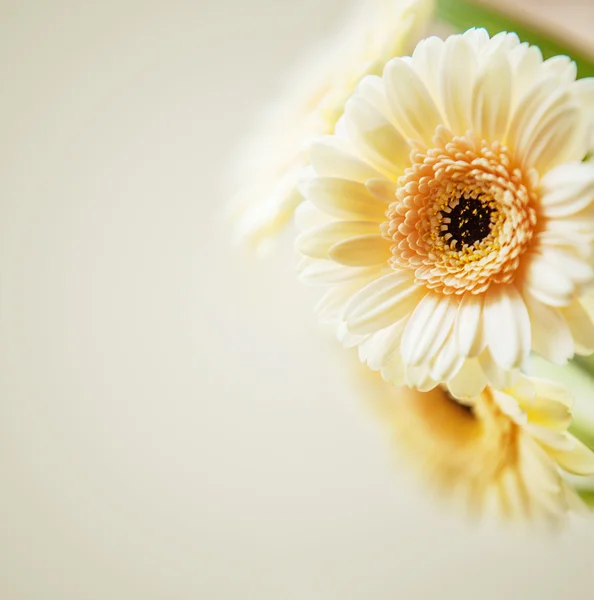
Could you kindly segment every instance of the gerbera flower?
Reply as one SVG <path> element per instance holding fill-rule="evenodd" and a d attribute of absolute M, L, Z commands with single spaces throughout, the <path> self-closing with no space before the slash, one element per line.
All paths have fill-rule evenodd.
<path fill-rule="evenodd" d="M 316 136 L 333 132 L 338 119 L 343 112 L 345 103 L 363 76 L 372 73 L 380 73 L 388 59 L 403 53 L 416 44 L 432 12 L 434 0 L 374 0 L 362 4 L 338 34 L 310 55 L 309 59 L 288 79 L 283 96 L 267 110 L 263 120 L 257 123 L 256 133 L 244 143 L 239 154 L 233 183 L 234 193 L 230 210 L 235 222 L 235 234 L 238 239 L 262 247 L 289 222 L 296 207 L 303 200 L 298 188 L 300 174 L 307 161 L 307 145 Z"/>
<path fill-rule="evenodd" d="M 594 327 L 579 298 L 593 280 L 592 255 L 594 236 L 594 166 L 582 162 L 589 150 L 594 105 L 591 101 L 594 79 L 576 81 L 576 66 L 565 56 L 544 61 L 538 48 L 521 43 L 515 34 L 502 33 L 490 39 L 485 30 L 471 30 L 443 41 L 433 37 L 421 42 L 410 58 L 395 58 L 387 64 L 382 77 L 366 76 L 348 103 L 334 135 L 323 137 L 310 148 L 312 173 L 301 189 L 309 201 L 302 206 L 297 222 L 303 231 L 296 246 L 306 256 L 300 267 L 302 280 L 331 286 L 319 307 L 322 319 L 334 321 L 346 345 L 359 345 L 360 357 L 389 381 L 428 390 L 445 381 L 457 396 L 475 396 L 489 383 L 498 388 L 509 386 L 514 370 L 522 366 L 531 349 L 554 363 L 563 363 L 575 353 L 594 349 Z"/>
<path fill-rule="evenodd" d="M 578 481 L 594 473 L 594 453 L 567 431 L 572 420 L 570 396 L 565 388 L 557 384 L 538 379 L 522 377 L 513 388 L 500 391 L 487 388 L 476 397 L 460 402 L 442 387 L 426 392 L 377 384 L 366 388 L 374 406 L 394 435 L 396 447 L 421 470 L 422 477 L 439 493 L 440 498 L 461 502 L 464 508 L 474 515 L 496 512 L 505 517 L 560 521 L 571 511 L 584 511 L 585 507 L 567 477 L 570 473 Z"/>

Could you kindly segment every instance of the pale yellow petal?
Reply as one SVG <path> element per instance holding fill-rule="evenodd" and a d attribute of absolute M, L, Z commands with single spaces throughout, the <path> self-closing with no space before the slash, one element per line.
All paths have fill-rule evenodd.
<path fill-rule="evenodd" d="M 328 253 L 331 259 L 341 264 L 352 266 L 359 266 L 378 265 L 387 263 L 392 255 L 391 250 L 392 243 L 380 234 L 368 234 L 350 238 L 335 244 L 330 248 Z"/>
<path fill-rule="evenodd" d="M 380 331 L 369 336 L 359 347 L 359 356 L 362 362 L 367 364 L 371 369 L 380 370 L 387 366 L 393 360 L 395 355 L 399 355 L 400 344 L 405 325 L 406 325 L 406 319 L 401 319 L 400 321 Z"/>
<path fill-rule="evenodd" d="M 579 162 L 564 164 L 550 171 L 542 178 L 540 196 L 544 214 L 551 219 L 570 216 L 579 212 L 594 204 L 594 166 Z"/>
<path fill-rule="evenodd" d="M 456 135 L 463 135 L 472 127 L 471 112 L 472 92 L 477 74 L 478 65 L 476 56 L 467 40 L 462 36 L 452 36 L 446 40 L 441 63 L 440 91 L 441 97 L 441 108 L 445 116 L 449 129 Z"/>
<path fill-rule="evenodd" d="M 383 115 L 365 99 L 355 95 L 347 103 L 345 110 L 345 124 L 349 138 L 365 159 L 373 166 L 391 179 L 397 179 L 408 165 L 408 160 L 410 148 L 405 139 Z"/>
<path fill-rule="evenodd" d="M 575 103 L 567 103 L 552 110 L 542 117 L 539 123 L 527 133 L 527 137 L 522 141 L 522 145 L 518 150 L 518 154 L 523 157 L 525 168 L 535 168 L 541 173 L 545 173 L 560 164 L 582 159 L 587 151 L 588 140 L 586 135 L 587 123 L 584 114 Z"/>
<path fill-rule="evenodd" d="M 508 370 L 520 367 L 528 357 L 531 344 L 531 331 L 529 313 L 523 300 L 515 285 L 505 285 L 491 286 L 485 296 L 483 315 L 486 338 L 490 353 L 499 366 Z"/>
<path fill-rule="evenodd" d="M 411 64 L 416 73 L 418 73 L 426 88 L 434 99 L 439 97 L 439 82 L 440 72 L 439 70 L 445 46 L 444 41 L 436 36 L 433 36 L 419 42 L 412 55 L 411 60 Z"/>
<path fill-rule="evenodd" d="M 575 285 L 567 273 L 560 268 L 548 261 L 542 253 L 531 252 L 526 255 L 524 259 L 526 267 L 525 278 L 524 282 L 526 287 L 535 298 L 544 304 L 555 307 L 563 307 L 568 306 L 571 302 L 575 293 Z"/>
<path fill-rule="evenodd" d="M 472 98 L 472 114 L 473 130 L 480 138 L 491 141 L 502 140 L 506 134 L 510 116 L 512 97 L 510 93 L 512 86 L 512 70 L 506 55 L 500 51 L 490 57 L 482 67 L 476 82 Z"/>
<path fill-rule="evenodd" d="M 413 138 L 430 146 L 437 126 L 443 122 L 443 118 L 440 114 L 428 90 L 420 77 L 410 64 L 405 59 L 395 58 L 387 64 L 384 73 L 386 92 L 390 108 L 399 129 L 406 138 Z"/>
<path fill-rule="evenodd" d="M 457 348 L 460 355 L 470 358 L 477 357 L 483 350 L 486 343 L 486 338 L 484 334 L 483 304 L 484 300 L 484 295 L 465 294 L 462 298 L 459 307 L 455 325 L 455 336 L 457 343 Z"/>
<path fill-rule="evenodd" d="M 307 256 L 315 258 L 330 258 L 329 252 L 330 248 L 340 242 L 361 236 L 378 234 L 380 228 L 376 223 L 368 221 L 335 221 L 308 230 L 301 234 L 296 241 L 296 247 L 298 251 Z"/>
<path fill-rule="evenodd" d="M 371 276 L 375 275 L 381 277 L 381 269 L 376 266 L 370 267 L 348 267 L 329 260 L 312 259 L 306 256 L 300 263 L 298 267 L 299 278 L 304 283 L 311 285 L 328 285 L 360 280 L 365 281 Z"/>
<path fill-rule="evenodd" d="M 594 453 L 586 446 L 574 437 L 566 433 L 566 440 L 571 447 L 568 449 L 558 449 L 552 446 L 546 445 L 543 446 L 546 452 L 567 472 L 577 475 L 587 476 L 594 475 Z"/>
<path fill-rule="evenodd" d="M 306 231 L 329 223 L 333 221 L 333 218 L 329 215 L 321 210 L 311 202 L 307 201 L 301 203 L 297 208 L 295 212 L 295 225 L 298 231 Z"/>
<path fill-rule="evenodd" d="M 323 136 L 312 143 L 309 150 L 309 157 L 316 174 L 321 177 L 339 178 L 364 183 L 369 179 L 380 177 L 380 173 L 370 165 L 355 155 L 355 151 L 347 141 L 335 136 Z"/>
<path fill-rule="evenodd" d="M 439 294 L 428 293 L 419 304 L 410 317 L 403 336 L 402 345 L 402 354 L 405 364 L 412 365 L 429 364 L 438 352 L 448 336 L 454 323 L 459 302 L 459 298 L 453 297 L 444 297 Z"/>
<path fill-rule="evenodd" d="M 568 325 L 559 310 L 551 306 L 546 305 L 533 295 L 531 289 L 525 289 L 521 291 L 531 319 L 532 349 L 551 362 L 562 365 L 574 355 L 574 342 Z"/>
<path fill-rule="evenodd" d="M 374 197 L 388 205 L 396 201 L 396 192 L 398 188 L 396 183 L 383 178 L 375 178 L 367 180 L 366 187 Z"/>
<path fill-rule="evenodd" d="M 569 328 L 574 339 L 576 353 L 586 355 L 594 352 L 594 324 L 590 315 L 578 299 L 567 307 L 561 309 L 561 312 Z"/>
<path fill-rule="evenodd" d="M 385 220 L 385 214 L 386 206 L 374 197 L 363 184 L 338 178 L 316 178 L 304 183 L 302 191 L 306 197 L 321 210 L 339 219 L 373 221 L 381 223 Z"/>
<path fill-rule="evenodd" d="M 412 279 L 410 273 L 399 271 L 386 275 L 364 287 L 350 302 L 345 311 L 345 316 L 349 329 L 354 333 L 364 334 L 378 331 L 398 321 L 409 313 L 418 303 L 426 293 L 424 287 L 416 285 Z"/>
<path fill-rule="evenodd" d="M 450 380 L 447 383 L 448 388 L 455 397 L 463 399 L 468 398 L 472 398 L 478 395 L 484 389 L 487 384 L 487 378 L 477 358 L 466 360 L 456 375 Z"/>

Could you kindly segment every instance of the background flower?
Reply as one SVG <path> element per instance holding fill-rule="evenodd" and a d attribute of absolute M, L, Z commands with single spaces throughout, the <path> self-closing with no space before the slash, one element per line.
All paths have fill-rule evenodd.
<path fill-rule="evenodd" d="M 570 397 L 566 389 L 558 384 L 538 379 L 522 377 L 514 388 L 498 391 L 487 388 L 479 395 L 462 403 L 441 387 L 428 392 L 392 387 L 376 380 L 365 389 L 375 408 L 393 434 L 395 444 L 420 471 L 422 476 L 440 495 L 440 499 L 458 502 L 472 515 L 476 516 L 493 512 L 503 517 L 555 521 L 560 521 L 573 511 L 583 512 L 586 508 L 567 479 L 568 472 L 577 476 L 578 481 L 594 473 L 594 453 L 567 431 L 572 419 Z"/>
<path fill-rule="evenodd" d="M 472 30 L 446 39 L 430 38 L 420 43 L 411 58 L 395 58 L 388 63 L 382 77 L 366 76 L 349 102 L 333 136 L 323 137 L 311 146 L 311 177 L 301 186 L 309 202 L 300 208 L 298 248 L 305 257 L 299 269 L 303 281 L 331 286 L 318 307 L 322 320 L 333 322 L 346 345 L 358 345 L 361 359 L 390 381 L 428 390 L 445 381 L 456 396 L 476 396 L 488 382 L 498 388 L 511 386 L 515 370 L 525 362 L 531 349 L 560 365 L 576 353 L 594 349 L 594 327 L 579 298 L 593 281 L 592 244 L 594 237 L 594 168 L 582 162 L 589 149 L 593 107 L 589 101 L 594 85 L 592 78 L 576 82 L 576 66 L 565 56 L 543 61 L 539 48 L 520 43 L 516 35 L 502 33 L 490 39 L 485 30 Z"/>
<path fill-rule="evenodd" d="M 336 35 L 310 53 L 302 66 L 288 77 L 282 96 L 269 107 L 254 129 L 254 134 L 245 141 L 239 152 L 232 182 L 233 197 L 229 211 L 235 221 L 235 235 L 240 240 L 250 242 L 258 248 L 264 248 L 273 236 L 288 223 L 302 197 L 297 187 L 302 169 L 307 162 L 307 147 L 312 138 L 332 132 L 347 100 L 363 76 L 372 73 L 381 73 L 386 61 L 405 52 L 417 42 L 432 13 L 434 0 L 374 0 L 361 3 Z"/>

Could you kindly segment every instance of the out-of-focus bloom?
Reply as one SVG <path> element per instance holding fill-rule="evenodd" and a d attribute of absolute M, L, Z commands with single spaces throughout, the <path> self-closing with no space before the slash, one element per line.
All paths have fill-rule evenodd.
<path fill-rule="evenodd" d="M 582 477 L 594 474 L 594 453 L 567 431 L 572 419 L 570 398 L 565 388 L 557 384 L 538 379 L 521 377 L 513 388 L 497 391 L 487 387 L 478 396 L 460 402 L 442 387 L 426 392 L 386 385 L 378 378 L 377 383 L 366 388 L 378 413 L 394 435 L 396 444 L 443 499 L 449 498 L 461 502 L 464 508 L 476 515 L 495 512 L 507 517 L 561 520 L 571 511 L 583 511 L 585 507 L 566 478 L 568 473 Z"/>
<path fill-rule="evenodd" d="M 576 66 L 565 56 L 544 61 L 538 48 L 521 43 L 516 35 L 502 33 L 490 39 L 485 30 L 472 30 L 445 40 L 430 38 L 420 43 L 411 57 L 389 60 L 382 77 L 366 76 L 348 103 L 334 135 L 323 137 L 311 146 L 311 176 L 301 187 L 308 201 L 299 208 L 298 223 L 302 232 L 296 245 L 304 256 L 300 269 L 302 281 L 331 287 L 318 306 L 322 320 L 334 322 L 345 345 L 358 345 L 360 358 L 388 381 L 428 390 L 444 381 L 458 397 L 473 397 L 489 383 L 498 389 L 509 387 L 532 349 L 550 361 L 562 364 L 575 354 L 594 350 L 594 327 L 579 298 L 593 281 L 594 203 L 594 167 L 583 162 L 589 147 L 594 105 L 588 101 L 594 89 L 594 79 L 576 81 Z"/>
<path fill-rule="evenodd" d="M 314 137 L 332 132 L 348 98 L 362 77 L 371 73 L 381 73 L 384 65 L 392 57 L 401 55 L 416 44 L 432 13 L 434 0 L 371 0 L 363 3 L 336 37 L 317 49 L 300 69 L 289 78 L 283 95 L 276 104 L 268 108 L 264 120 L 258 123 L 253 136 L 245 142 L 238 156 L 236 175 L 232 182 L 235 193 L 229 210 L 235 222 L 235 233 L 237 238 L 261 248 L 289 222 L 302 197 L 297 187 L 302 169 L 307 164 L 307 146 Z"/>

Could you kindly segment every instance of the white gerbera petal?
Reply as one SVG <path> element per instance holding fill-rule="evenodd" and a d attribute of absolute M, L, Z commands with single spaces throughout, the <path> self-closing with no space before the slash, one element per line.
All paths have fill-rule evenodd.
<path fill-rule="evenodd" d="M 367 340 L 367 336 L 363 335 L 352 334 L 346 326 L 346 323 L 341 323 L 337 328 L 337 338 L 342 345 L 345 349 L 349 349 L 358 347 Z"/>
<path fill-rule="evenodd" d="M 324 177 L 347 179 L 357 182 L 364 183 L 368 180 L 380 176 L 379 172 L 362 160 L 354 155 L 352 148 L 347 141 L 335 136 L 324 136 L 314 141 L 309 148 L 309 156 L 311 164 L 318 175 Z"/>
<path fill-rule="evenodd" d="M 300 263 L 298 269 L 300 280 L 304 283 L 311 285 L 328 285 L 328 283 L 337 284 L 352 281 L 365 281 L 371 276 L 378 276 L 382 272 L 377 266 L 367 267 L 349 267 L 341 265 L 329 260 L 317 260 L 308 258 L 304 258 Z"/>
<path fill-rule="evenodd" d="M 465 294 L 460 304 L 455 326 L 455 336 L 457 343 L 457 348 L 460 355 L 472 358 L 477 357 L 482 351 L 486 343 L 486 336 L 482 334 L 484 330 L 483 323 L 483 296 L 479 295 Z"/>
<path fill-rule="evenodd" d="M 394 200 L 396 196 L 397 184 L 389 180 L 378 178 L 374 178 L 367 180 L 366 185 L 367 188 L 372 195 L 389 206 Z"/>
<path fill-rule="evenodd" d="M 342 313 L 346 304 L 354 292 L 358 289 L 352 284 L 347 284 L 339 285 L 330 289 L 321 297 L 316 306 L 316 311 L 320 322 L 325 323 L 332 324 L 341 322 Z"/>
<path fill-rule="evenodd" d="M 448 388 L 453 395 L 459 398 L 471 398 L 479 394 L 484 389 L 488 382 L 487 376 L 479 362 L 478 358 L 474 358 L 465 361 L 463 365 L 454 377 L 448 381 Z"/>
<path fill-rule="evenodd" d="M 594 323 L 580 301 L 576 300 L 572 304 L 560 310 L 568 326 L 575 343 L 575 349 L 578 354 L 589 354 L 594 352 Z"/>
<path fill-rule="evenodd" d="M 594 271 L 593 267 L 588 260 L 577 253 L 571 247 L 555 246 L 543 246 L 540 251 L 544 259 L 552 266 L 558 270 L 562 270 L 573 283 L 576 286 L 588 284 L 594 280 Z"/>
<path fill-rule="evenodd" d="M 476 54 L 464 36 L 451 36 L 446 42 L 440 67 L 441 71 L 440 89 L 441 93 L 441 107 L 444 113 L 450 130 L 457 135 L 463 135 L 471 127 L 472 95 L 470 91 L 474 88 L 478 67 Z"/>
<path fill-rule="evenodd" d="M 483 28 L 472 28 L 468 30 L 463 34 L 464 40 L 469 43 L 475 53 L 478 54 L 482 53 L 491 41 L 488 32 Z"/>
<path fill-rule="evenodd" d="M 542 77 L 535 78 L 534 73 L 538 73 L 537 69 L 530 75 L 525 75 L 526 80 L 533 79 L 532 85 L 526 89 L 521 96 L 516 96 L 517 101 L 513 113 L 507 137 L 506 142 L 514 151 L 519 145 L 522 138 L 525 137 L 537 127 L 538 122 L 532 121 L 532 117 L 544 107 L 552 95 L 559 92 L 558 86 L 556 80 L 552 77 Z M 517 72 L 513 82 L 520 84 L 522 79 Z M 534 63 L 539 59 L 535 58 Z"/>
<path fill-rule="evenodd" d="M 347 336 L 346 325 L 343 321 L 343 316 L 346 306 L 354 294 L 365 285 L 376 279 L 378 275 L 377 269 L 373 268 L 367 269 L 346 269 L 347 272 L 355 271 L 357 275 L 349 277 L 346 281 L 339 282 L 334 286 L 327 290 L 317 304 L 316 309 L 320 322 L 334 325 L 337 328 L 341 328 L 344 324 L 344 336 Z M 350 336 L 351 339 L 355 336 Z"/>
<path fill-rule="evenodd" d="M 569 275 L 553 264 L 541 253 L 530 253 L 526 258 L 527 265 L 526 270 L 526 283 L 530 290 L 531 294 L 542 302 L 551 306 L 563 307 L 568 305 L 571 301 L 575 291 L 575 287 Z"/>
<path fill-rule="evenodd" d="M 413 366 L 408 368 L 405 373 L 406 383 L 409 387 L 415 388 L 422 392 L 427 392 L 435 388 L 439 384 L 431 378 L 429 370 L 426 365 L 421 365 L 419 366 Z"/>
<path fill-rule="evenodd" d="M 396 272 L 385 275 L 361 289 L 351 300 L 345 311 L 345 320 L 351 332 L 361 334 L 372 333 L 388 326 L 399 320 L 411 312 L 421 299 L 425 293 L 422 287 L 412 284 L 409 273 Z"/>
<path fill-rule="evenodd" d="M 295 224 L 298 231 L 306 232 L 311 229 L 314 229 L 327 224 L 334 222 L 334 219 L 327 213 L 320 210 L 311 202 L 306 202 L 299 205 L 295 212 Z"/>
<path fill-rule="evenodd" d="M 492 386 L 499 389 L 512 387 L 517 379 L 518 373 L 519 372 L 507 370 L 499 365 L 498 361 L 494 358 L 489 349 L 485 349 L 478 358 L 479 363 L 485 374 L 488 382 L 492 384 Z"/>
<path fill-rule="evenodd" d="M 385 213 L 385 206 L 372 195 L 363 184 L 349 180 L 334 178 L 316 178 L 306 182 L 302 186 L 303 193 L 307 196 L 309 200 L 321 210 L 337 218 L 381 222 Z"/>
<path fill-rule="evenodd" d="M 404 137 L 398 132 L 387 118 L 367 100 L 362 97 L 355 96 L 347 102 L 345 110 L 345 123 L 348 136 L 364 158 L 377 169 L 390 178 L 395 179 L 404 171 L 410 149 Z"/>
<path fill-rule="evenodd" d="M 525 101 L 530 99 L 530 95 L 534 92 L 533 87 L 537 81 L 542 81 L 544 74 L 542 70 L 543 58 L 542 53 L 537 46 L 530 46 L 526 43 L 522 43 L 514 48 L 509 53 L 509 58 L 514 70 L 515 75 L 514 80 L 514 104 L 518 107 L 522 105 Z"/>
<path fill-rule="evenodd" d="M 399 348 L 400 342 L 406 323 L 406 319 L 403 319 L 398 322 L 368 337 L 359 347 L 359 355 L 362 363 L 367 363 L 373 370 L 379 370 L 388 366 L 393 359 Z M 398 360 L 398 364 L 402 365 L 402 361 Z"/>
<path fill-rule="evenodd" d="M 560 164 L 583 158 L 587 149 L 586 123 L 583 113 L 575 103 L 567 102 L 543 115 L 537 127 L 528 132 L 526 140 L 522 140 L 525 145 L 519 147 L 519 152 L 523 154 L 526 168 L 534 167 L 540 172 L 545 173 Z"/>
<path fill-rule="evenodd" d="M 442 118 L 430 94 L 420 76 L 406 59 L 395 59 L 389 62 L 384 73 L 387 98 L 393 115 L 399 128 L 405 137 L 417 139 L 429 146 L 431 142 L 437 127 L 442 122 Z"/>
<path fill-rule="evenodd" d="M 567 389 L 558 383 L 532 378 L 521 378 L 513 388 L 506 390 L 507 394 L 511 395 L 517 402 L 518 406 L 526 416 L 526 421 L 543 429 L 548 429 L 559 432 L 567 430 L 572 421 L 571 408 L 573 401 Z"/>
<path fill-rule="evenodd" d="M 569 163 L 548 172 L 543 178 L 541 184 L 541 200 L 544 214 L 550 218 L 566 217 L 579 212 L 594 203 L 594 166 L 582 163 Z"/>
<path fill-rule="evenodd" d="M 500 51 L 491 55 L 482 67 L 476 82 L 472 98 L 472 106 L 471 110 L 473 131 L 483 139 L 491 140 L 504 139 L 508 125 L 512 103 L 512 97 L 509 91 L 512 85 L 512 70 L 507 56 Z"/>
<path fill-rule="evenodd" d="M 561 468 L 570 473 L 582 476 L 589 476 L 594 475 L 594 456 L 591 450 L 578 440 L 566 433 L 566 439 L 570 444 L 570 448 L 566 449 L 559 449 L 548 447 L 546 449 L 547 453 L 556 461 Z"/>
<path fill-rule="evenodd" d="M 438 352 L 431 366 L 429 374 L 434 381 L 449 381 L 453 379 L 463 366 L 466 360 L 465 358 L 460 356 L 457 350 L 455 336 L 450 328 L 449 334 L 446 339 L 443 345 Z"/>
<path fill-rule="evenodd" d="M 391 113 L 389 104 L 382 78 L 376 75 L 368 75 L 362 79 L 358 86 L 355 95 L 369 102 L 371 106 L 375 107 L 384 117 L 388 118 Z"/>
<path fill-rule="evenodd" d="M 406 374 L 404 365 L 398 354 L 394 354 L 391 359 L 381 370 L 381 377 L 392 386 L 402 386 L 406 385 Z"/>
<path fill-rule="evenodd" d="M 574 352 L 574 343 L 570 328 L 559 310 L 542 302 L 531 294 L 530 290 L 524 290 L 523 297 L 530 316 L 532 337 L 531 344 L 533 349 L 546 359 L 556 364 L 565 364 Z"/>
<path fill-rule="evenodd" d="M 546 72 L 552 74 L 557 77 L 560 82 L 564 84 L 569 84 L 575 82 L 577 75 L 577 67 L 576 63 L 566 56 L 555 56 L 547 60 L 543 63 L 543 67 Z"/>
<path fill-rule="evenodd" d="M 372 235 L 377 233 L 377 226 L 374 222 L 366 221 L 335 221 L 307 230 L 297 238 L 296 245 L 298 251 L 307 256 L 314 258 L 329 258 L 329 252 L 332 247 L 341 242 L 367 235 Z"/>
<path fill-rule="evenodd" d="M 441 362 L 449 365 L 453 370 L 452 360 L 460 358 L 456 347 L 454 333 L 454 327 L 459 305 L 460 299 L 456 297 L 441 301 L 447 306 L 443 319 L 435 325 L 434 335 L 431 344 L 424 355 L 424 360 L 430 364 L 431 370 L 433 370 L 438 359 L 444 354 Z M 455 355 L 450 357 L 451 354 Z"/>
<path fill-rule="evenodd" d="M 520 39 L 516 33 L 500 32 L 490 39 L 484 47 L 483 45 L 482 54 L 484 57 L 488 57 L 497 52 L 502 52 L 510 55 L 513 50 L 521 44 Z"/>
<path fill-rule="evenodd" d="M 402 355 L 406 364 L 415 366 L 425 362 L 430 362 L 441 348 L 450 332 L 455 320 L 458 304 L 458 299 L 448 298 L 443 298 L 439 295 L 428 293 L 418 305 L 408 320 L 402 341 Z"/>
<path fill-rule="evenodd" d="M 339 241 L 330 248 L 328 254 L 331 259 L 341 264 L 351 266 L 364 266 L 384 264 L 388 260 L 391 255 L 391 244 L 381 234 L 377 233 L 360 235 L 345 240 Z"/>
<path fill-rule="evenodd" d="M 558 78 L 545 75 L 531 91 L 536 97 L 526 99 L 523 109 L 534 111 L 527 113 L 519 110 L 515 117 L 515 149 L 522 157 L 527 168 L 536 167 L 541 173 L 545 173 L 557 165 L 573 160 L 581 160 L 585 154 L 584 115 L 576 98 L 575 91 L 569 86 L 560 85 Z M 554 141 L 559 143 L 555 146 L 549 146 Z M 523 118 L 522 122 L 518 122 L 518 117 Z"/>
<path fill-rule="evenodd" d="M 410 63 L 414 70 L 418 75 L 433 98 L 437 98 L 439 90 L 439 67 L 441 63 L 441 59 L 444 49 L 444 42 L 439 38 L 433 36 L 419 42 L 412 55 Z"/>
<path fill-rule="evenodd" d="M 402 345 L 402 356 L 406 364 L 417 366 L 422 360 L 423 354 L 431 343 L 433 331 L 426 328 L 430 322 L 435 314 L 437 323 L 443 318 L 447 306 L 446 302 L 440 303 L 440 296 L 432 293 L 427 293 L 413 311 L 409 319 L 403 336 Z M 429 334 L 423 339 L 423 333 Z"/>
<path fill-rule="evenodd" d="M 531 347 L 531 337 L 530 320 L 528 312 L 521 296 L 514 285 L 502 286 L 493 286 L 485 296 L 484 316 L 486 339 L 491 355 L 500 366 L 505 369 L 519 368 L 527 358 Z"/>
<path fill-rule="evenodd" d="M 594 102 L 594 79 L 590 78 L 582 79 L 576 82 L 575 85 L 576 98 L 581 105 L 586 108 L 590 107 Z"/>

